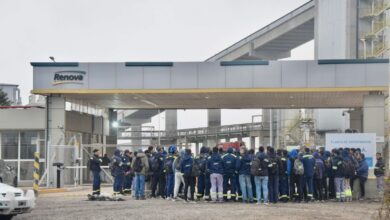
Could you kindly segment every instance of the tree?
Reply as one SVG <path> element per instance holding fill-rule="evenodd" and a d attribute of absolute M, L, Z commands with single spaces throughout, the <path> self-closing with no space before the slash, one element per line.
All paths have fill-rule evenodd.
<path fill-rule="evenodd" d="M 3 89 L 0 89 L 0 106 L 10 106 L 11 104 L 11 102 L 8 98 L 6 93 L 1 90 Z"/>

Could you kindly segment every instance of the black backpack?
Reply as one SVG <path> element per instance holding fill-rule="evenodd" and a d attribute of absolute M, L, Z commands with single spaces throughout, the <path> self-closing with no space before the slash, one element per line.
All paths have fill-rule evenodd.
<path fill-rule="evenodd" d="M 256 156 L 252 162 L 251 161 L 251 165 L 250 169 L 251 175 L 256 176 L 260 176 L 261 174 L 261 162 L 259 158 L 257 157 Z"/>
<path fill-rule="evenodd" d="M 191 176 L 194 177 L 198 177 L 200 174 L 200 168 L 198 163 L 194 160 L 192 166 Z"/>
<path fill-rule="evenodd" d="M 140 157 L 136 157 L 133 168 L 134 172 L 141 172 L 143 168 L 142 159 Z"/>
<path fill-rule="evenodd" d="M 315 166 L 315 170 L 313 171 L 315 171 L 314 175 L 316 179 L 322 179 L 323 172 L 322 174 L 321 169 L 321 167 L 319 162 L 316 162 Z"/>
<path fill-rule="evenodd" d="M 156 155 L 152 157 L 151 160 L 151 170 L 154 172 L 156 172 L 160 170 L 160 156 L 158 155 Z"/>
<path fill-rule="evenodd" d="M 175 158 L 173 157 L 169 157 L 165 160 L 164 167 L 165 172 L 170 174 L 174 172 L 173 169 L 173 163 Z"/>
<path fill-rule="evenodd" d="M 348 177 L 355 175 L 355 168 L 354 164 L 352 160 L 343 160 L 342 166 L 343 168 L 343 174 L 346 176 L 350 176 Z"/>

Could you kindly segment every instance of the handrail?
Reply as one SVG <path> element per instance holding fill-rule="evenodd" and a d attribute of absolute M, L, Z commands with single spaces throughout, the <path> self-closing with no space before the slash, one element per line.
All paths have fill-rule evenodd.
<path fill-rule="evenodd" d="M 376 5 L 378 6 L 373 9 L 360 9 L 364 12 L 362 16 L 360 17 L 365 18 L 369 18 L 376 17 L 380 15 L 386 11 L 386 10 L 390 9 L 390 2 L 385 2 L 387 3 Z"/>

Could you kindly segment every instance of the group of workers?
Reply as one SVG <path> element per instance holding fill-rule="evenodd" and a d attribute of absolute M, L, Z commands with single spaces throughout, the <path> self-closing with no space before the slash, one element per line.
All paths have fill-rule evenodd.
<path fill-rule="evenodd" d="M 144 152 L 140 150 L 135 152 L 115 150 L 114 155 L 111 160 L 110 168 L 114 181 L 113 187 L 114 195 L 131 194 L 137 200 L 145 200 L 145 183 L 149 182 L 152 198 L 162 198 L 175 201 L 180 200 L 193 203 L 202 199 L 214 202 L 241 201 L 247 203 L 265 204 L 290 201 L 297 202 L 306 202 L 332 200 L 342 202 L 351 201 L 354 183 L 356 179 L 360 186 L 359 200 L 365 198 L 365 185 L 368 175 L 368 165 L 364 155 L 360 149 L 347 148 L 334 149 L 330 152 L 322 148 L 317 150 L 308 148 L 294 149 L 290 151 L 260 146 L 257 153 L 252 149 L 247 149 L 243 143 L 238 149 L 230 147 L 225 150 L 221 144 L 211 148 L 203 146 L 198 155 L 194 156 L 190 149 L 178 150 L 176 146 L 171 146 L 166 150 L 162 147 L 150 147 Z M 93 174 L 93 194 L 100 195 L 100 169 L 101 160 L 99 150 L 94 150 L 90 163 L 90 168 Z M 380 198 L 383 198 L 385 166 L 380 153 L 377 153 L 374 173 L 377 179 L 377 188 Z"/>

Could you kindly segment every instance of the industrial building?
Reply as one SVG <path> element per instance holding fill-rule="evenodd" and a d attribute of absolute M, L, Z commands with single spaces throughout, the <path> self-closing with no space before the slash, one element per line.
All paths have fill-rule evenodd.
<path fill-rule="evenodd" d="M 275 21 L 202 62 L 125 62 L 103 63 L 59 62 L 33 62 L 33 94 L 46 96 L 45 106 L 16 109 L 0 109 L 0 158 L 18 167 L 19 181 L 28 183 L 32 178 L 32 152 L 37 151 L 41 152 L 42 175 L 41 184 L 52 188 L 55 184 L 53 161 L 64 163 L 65 169 L 62 174 L 65 184 L 81 184 L 90 180 L 84 166 L 89 153 L 93 147 L 101 147 L 104 152 L 109 152 L 121 142 L 123 147 L 141 147 L 160 144 L 165 145 L 175 144 L 185 147 L 194 145 L 197 150 L 203 145 L 212 146 L 220 142 L 235 139 L 250 138 L 250 147 L 254 148 L 256 143 L 263 145 L 272 145 L 278 148 L 295 145 L 324 146 L 326 132 L 343 132 L 347 129 L 358 132 L 375 133 L 377 138 L 377 151 L 388 153 L 388 101 L 389 81 L 388 12 L 390 0 L 326 0 L 312 0 Z M 177 130 L 177 109 L 207 109 L 207 127 Z M 262 109 L 260 119 L 247 124 L 221 125 L 221 109 Z M 315 45 L 315 60 L 303 61 L 287 61 L 282 59 L 292 56 L 290 51 L 312 40 Z M 153 116 L 165 112 L 165 131 L 145 126 Z"/>

